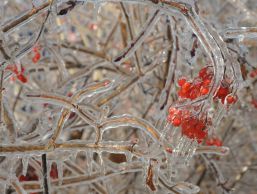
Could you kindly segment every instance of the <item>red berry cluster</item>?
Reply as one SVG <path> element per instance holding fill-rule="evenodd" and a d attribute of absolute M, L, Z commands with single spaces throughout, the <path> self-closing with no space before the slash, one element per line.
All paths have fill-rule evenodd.
<path fill-rule="evenodd" d="M 169 122 L 174 126 L 178 127 L 181 126 L 182 131 L 182 135 L 186 136 L 191 139 L 195 139 L 199 142 L 197 143 L 201 143 L 206 136 L 207 134 L 206 128 L 206 124 L 205 120 L 192 115 L 190 111 L 186 110 L 180 110 L 171 107 L 169 110 L 168 121 Z"/>
<path fill-rule="evenodd" d="M 21 175 L 19 176 L 19 180 L 20 182 L 31 181 L 38 181 L 39 179 L 35 172 L 35 170 L 31 168 L 26 175 L 27 176 Z M 29 194 L 39 194 L 36 192 L 32 193 Z"/>
<path fill-rule="evenodd" d="M 40 60 L 41 56 L 40 51 L 40 47 L 38 46 L 36 46 L 33 48 L 34 56 L 32 59 L 33 63 L 36 63 Z"/>
<path fill-rule="evenodd" d="M 199 71 L 198 76 L 192 82 L 188 81 L 184 78 L 180 78 L 178 81 L 178 85 L 180 86 L 180 90 L 178 92 L 179 97 L 193 100 L 201 96 L 209 94 L 209 90 L 211 82 L 213 78 L 213 72 L 211 68 L 209 67 L 204 67 Z M 227 96 L 227 102 L 228 104 L 232 104 L 236 102 L 236 97 L 229 95 L 231 92 L 229 87 L 230 85 L 224 79 L 223 81 L 223 85 L 219 87 L 214 99 L 220 99 L 223 105 Z"/>
<path fill-rule="evenodd" d="M 19 176 L 19 180 L 20 182 L 31 181 L 35 181 L 39 180 L 39 177 L 38 176 L 33 168 L 29 168 L 28 173 L 27 172 L 26 176 L 22 175 Z M 50 177 L 53 179 L 58 179 L 58 171 L 56 165 L 53 164 L 51 167 L 50 173 Z"/>
<path fill-rule="evenodd" d="M 8 65 L 5 70 L 8 70 L 15 74 L 17 79 L 21 81 L 22 83 L 26 83 L 27 81 L 27 79 L 25 75 L 24 74 L 25 70 L 22 66 L 21 69 L 20 71 L 19 71 L 16 65 Z"/>
<path fill-rule="evenodd" d="M 171 107 L 167 118 L 168 122 L 172 124 L 173 126 L 177 127 L 181 126 L 181 131 L 182 135 L 186 136 L 191 139 L 196 139 L 200 143 L 206 138 L 207 134 L 206 126 L 207 122 L 205 116 L 194 116 L 191 111 L 187 110 L 181 110 Z M 209 67 L 203 67 L 199 72 L 197 77 L 192 80 L 194 81 L 188 81 L 184 78 L 180 78 L 178 81 L 178 85 L 180 86 L 180 90 L 178 92 L 179 97 L 182 98 L 193 100 L 201 96 L 209 94 L 210 85 L 214 75 L 212 69 Z M 227 80 L 223 80 L 221 85 L 218 89 L 213 99 L 220 99 L 223 104 L 226 100 L 228 104 L 235 103 L 237 99 L 231 94 L 230 85 Z M 219 145 L 218 139 L 213 139 L 208 141 L 209 144 Z M 208 122 L 210 125 L 209 121 Z"/>
<path fill-rule="evenodd" d="M 215 96 L 214 95 L 214 99 L 218 99 L 217 98 L 221 100 L 222 104 L 224 104 L 225 100 L 225 98 L 228 104 L 232 104 L 236 102 L 237 100 L 237 98 L 229 93 L 231 93 L 229 86 L 220 86 Z"/>
<path fill-rule="evenodd" d="M 19 177 L 19 181 L 21 182 L 28 181 L 34 181 L 38 180 L 38 176 L 34 173 L 30 173 L 32 174 L 27 174 L 26 176 L 22 175 Z"/>
<path fill-rule="evenodd" d="M 192 100 L 209 93 L 209 87 L 212 79 L 213 73 L 208 67 L 204 67 L 206 68 L 201 69 L 198 75 L 192 82 L 188 81 L 184 78 L 182 78 L 178 80 L 178 84 L 180 87 L 178 94 L 181 98 L 191 99 Z"/>
<path fill-rule="evenodd" d="M 220 141 L 222 140 L 216 137 L 211 137 L 213 138 L 208 138 L 205 143 L 207 144 L 205 145 L 212 146 L 218 146 L 219 147 L 223 145 L 222 141 Z"/>

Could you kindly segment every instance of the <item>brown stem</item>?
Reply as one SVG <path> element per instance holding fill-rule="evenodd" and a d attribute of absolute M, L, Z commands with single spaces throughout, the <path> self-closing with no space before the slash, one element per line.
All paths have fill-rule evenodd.
<path fill-rule="evenodd" d="M 130 17 L 129 17 L 125 7 L 123 3 L 121 1 L 120 5 L 121 3 L 121 7 L 123 12 L 125 16 L 126 22 L 128 27 L 130 38 L 130 40 L 133 40 L 134 38 L 132 29 L 133 29 L 131 24 Z M 134 55 L 136 60 L 136 66 L 138 73 L 138 75 L 142 75 L 142 72 L 140 66 L 139 56 L 137 51 L 136 50 Z"/>
<path fill-rule="evenodd" d="M 7 32 L 15 27 L 29 19 L 34 15 L 38 13 L 43 10 L 49 6 L 50 6 L 51 2 L 52 1 L 49 1 L 36 8 L 34 7 L 28 12 L 24 15 L 17 19 L 12 21 L 3 27 L 2 30 L 4 33 Z"/>
<path fill-rule="evenodd" d="M 124 165 L 120 168 L 114 171 L 107 171 L 103 176 L 102 172 L 96 172 L 89 176 L 88 175 L 84 175 L 73 177 L 68 177 L 63 179 L 63 181 L 59 187 L 58 183 L 59 184 L 58 180 L 53 180 L 51 183 L 53 189 L 56 188 L 61 188 L 71 186 L 77 184 L 81 184 L 79 185 L 86 184 L 91 184 L 96 182 L 100 180 L 103 180 L 116 175 L 133 172 L 142 171 L 142 169 L 143 165 L 140 163 L 139 163 L 131 165 L 131 164 Z M 43 190 L 42 189 L 41 186 L 39 182 L 35 183 L 34 181 L 32 182 L 28 182 L 30 181 L 22 183 L 24 189 L 33 192 L 33 190 L 38 192 Z"/>

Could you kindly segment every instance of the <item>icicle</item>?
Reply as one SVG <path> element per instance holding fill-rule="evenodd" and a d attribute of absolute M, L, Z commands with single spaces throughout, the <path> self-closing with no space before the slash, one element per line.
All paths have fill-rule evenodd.
<path fill-rule="evenodd" d="M 94 2 L 94 11 L 93 20 L 96 21 L 97 21 L 98 15 L 100 12 L 101 7 L 100 2 L 96 2 L 95 4 Z"/>
<path fill-rule="evenodd" d="M 177 158 L 178 158 L 181 151 L 181 147 L 182 149 L 185 142 L 185 138 L 182 136 L 179 141 L 178 144 L 174 150 L 174 157 Z"/>
<path fill-rule="evenodd" d="M 93 164 L 92 166 L 93 160 L 93 152 L 92 151 L 88 151 L 87 153 L 86 151 L 86 155 L 87 167 L 90 175 L 91 175 L 93 171 Z"/>
<path fill-rule="evenodd" d="M 56 161 L 58 176 L 58 182 L 59 186 L 62 185 L 63 177 L 63 166 L 62 161 L 58 161 L 60 160 Z"/>
<path fill-rule="evenodd" d="M 48 187 L 49 193 L 51 193 L 51 186 L 50 182 L 51 178 L 50 174 L 52 165 L 53 162 L 49 160 L 47 162 L 47 173 L 46 177 L 47 175 Z"/>
<path fill-rule="evenodd" d="M 105 118 L 107 118 L 110 111 L 110 107 L 108 106 L 103 106 L 100 111 L 100 114 L 99 123 L 101 123 L 107 119 Z"/>
<path fill-rule="evenodd" d="M 190 149 L 189 147 L 188 152 L 186 156 L 184 161 L 184 165 L 187 165 L 185 166 L 189 165 L 189 162 L 191 158 L 192 158 L 195 153 L 196 149 L 198 145 L 197 141 L 195 139 L 190 145 Z"/>
<path fill-rule="evenodd" d="M 145 163 L 143 167 L 143 180 L 146 180 L 147 178 L 148 170 L 148 166 L 150 162 L 150 160 L 148 159 L 143 163 Z M 145 187 L 147 188 L 146 181 L 143 181 Z"/>
<path fill-rule="evenodd" d="M 106 169 L 105 168 L 103 159 L 102 154 L 102 152 L 97 152 L 97 153 L 99 157 L 100 165 L 101 171 L 104 175 L 106 173 Z"/>
<path fill-rule="evenodd" d="M 155 179 L 155 183 L 157 183 L 154 185 L 159 185 L 160 184 L 159 181 L 160 174 L 161 172 L 160 171 L 162 162 L 160 158 L 158 158 L 156 163 L 155 172 L 155 177 L 154 175 Z"/>
<path fill-rule="evenodd" d="M 79 152 L 80 151 L 73 151 L 70 156 L 70 159 L 74 161 L 76 161 L 77 155 Z"/>
<path fill-rule="evenodd" d="M 181 148 L 181 154 L 180 155 L 184 158 L 188 153 L 190 146 L 192 142 L 193 141 L 184 137 L 185 139 L 185 141 Z"/>
<path fill-rule="evenodd" d="M 15 166 L 16 160 L 15 156 L 11 156 L 9 159 L 10 163 L 10 173 L 8 178 L 10 179 L 8 180 L 15 179 Z"/>
<path fill-rule="evenodd" d="M 26 176 L 29 163 L 29 157 L 28 156 L 24 156 L 23 158 L 22 156 L 22 166 L 23 166 L 22 170 L 22 174 L 25 176 Z"/>
<path fill-rule="evenodd" d="M 39 179 L 39 184 L 41 188 L 43 188 L 44 182 L 44 180 L 43 173 L 42 173 Z"/>

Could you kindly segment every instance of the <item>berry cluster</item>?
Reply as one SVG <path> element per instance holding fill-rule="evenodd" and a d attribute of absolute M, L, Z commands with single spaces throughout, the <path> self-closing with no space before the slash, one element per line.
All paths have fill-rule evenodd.
<path fill-rule="evenodd" d="M 181 131 L 182 135 L 186 136 L 191 139 L 196 139 L 200 143 L 206 138 L 207 134 L 206 127 L 207 123 L 205 118 L 194 115 L 188 110 L 180 110 L 175 108 L 169 107 L 169 113 L 167 119 L 169 123 L 176 127 L 181 127 Z M 209 67 L 203 67 L 199 72 L 197 77 L 192 80 L 194 81 L 188 81 L 184 78 L 180 78 L 178 81 L 178 85 L 180 86 L 180 90 L 178 92 L 178 96 L 181 98 L 193 100 L 199 98 L 200 96 L 207 95 L 209 92 L 210 85 L 212 81 L 213 77 L 213 70 Z M 230 85 L 227 80 L 222 80 L 221 86 L 218 89 L 215 96 L 212 98 L 219 99 L 223 105 L 225 101 L 229 104 L 235 103 L 237 99 L 231 94 Z M 207 144 L 214 145 L 222 145 L 221 141 L 220 141 L 216 138 L 207 140 Z"/>
<path fill-rule="evenodd" d="M 203 67 L 199 72 L 198 77 L 195 78 L 192 82 L 188 81 L 184 78 L 180 78 L 178 81 L 178 85 L 180 86 L 180 90 L 178 92 L 179 97 L 193 100 L 201 96 L 207 95 L 209 92 L 210 85 L 213 78 L 213 71 L 208 67 Z M 227 96 L 227 102 L 228 104 L 232 104 L 236 102 L 236 97 L 229 95 L 231 92 L 229 87 L 230 85 L 224 79 L 222 82 L 222 86 L 219 87 L 214 99 L 220 99 L 223 105 Z"/>
<path fill-rule="evenodd" d="M 39 180 L 38 176 L 34 173 L 30 173 L 32 174 L 27 174 L 26 176 L 22 175 L 19 177 L 19 181 L 21 182 L 28 181 L 34 181 Z"/>
<path fill-rule="evenodd" d="M 209 146 L 218 146 L 219 147 L 223 145 L 222 141 L 220 141 L 222 140 L 217 137 L 214 137 L 210 138 L 206 139 L 206 140 L 205 144 Z"/>
<path fill-rule="evenodd" d="M 25 70 L 22 66 L 20 71 L 19 71 L 16 65 L 8 65 L 5 70 L 8 70 L 15 74 L 17 79 L 21 81 L 22 83 L 26 83 L 27 81 L 27 79 L 24 74 Z M 14 80 L 15 78 L 16 77 L 11 78 Z"/>
<path fill-rule="evenodd" d="M 25 175 L 21 175 L 19 176 L 19 180 L 20 182 L 29 181 L 34 181 L 39 180 L 39 179 L 38 175 L 37 175 L 35 170 L 31 167 L 29 167 L 29 169 L 26 175 L 25 177 Z M 52 164 L 50 172 L 50 177 L 53 179 L 58 179 L 58 173 L 57 166 L 54 164 Z"/>
<path fill-rule="evenodd" d="M 209 93 L 209 89 L 211 81 L 213 76 L 213 72 L 208 67 L 204 67 L 206 68 L 201 69 L 198 75 L 192 82 L 188 81 L 184 78 L 180 78 L 178 81 L 178 85 L 180 86 L 180 91 L 179 89 L 178 95 L 182 98 L 190 99 L 192 100 Z"/>
<path fill-rule="evenodd" d="M 36 46 L 33 48 L 34 56 L 32 59 L 33 63 L 36 63 L 40 60 L 41 56 L 40 51 L 40 47 L 38 46 Z"/>
<path fill-rule="evenodd" d="M 30 168 L 30 169 L 26 175 L 27 176 L 21 175 L 19 176 L 19 180 L 20 182 L 33 181 L 38 181 L 39 179 L 39 178 L 36 174 L 35 170 L 32 168 Z M 36 192 L 32 193 L 29 194 L 39 194 Z"/>
<path fill-rule="evenodd" d="M 237 100 L 237 98 L 231 94 L 230 94 L 231 92 L 229 86 L 220 86 L 215 96 L 214 95 L 214 99 L 218 99 L 216 98 L 220 99 L 222 104 L 226 103 L 225 102 L 225 99 L 228 104 L 232 104 L 236 102 Z"/>
<path fill-rule="evenodd" d="M 174 126 L 178 127 L 181 126 L 182 131 L 182 135 L 186 136 L 191 139 L 195 139 L 199 142 L 197 143 L 201 143 L 206 136 L 207 134 L 206 127 L 206 123 L 204 119 L 201 119 L 195 116 L 193 116 L 191 112 L 187 110 L 179 110 L 174 108 L 170 108 L 169 110 L 168 121 L 169 122 Z"/>

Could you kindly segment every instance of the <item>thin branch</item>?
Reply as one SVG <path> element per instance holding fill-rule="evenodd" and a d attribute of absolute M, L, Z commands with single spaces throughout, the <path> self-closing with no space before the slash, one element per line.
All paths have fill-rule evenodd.
<path fill-rule="evenodd" d="M 43 176 L 43 182 L 44 190 L 44 194 L 49 194 L 48 180 L 47 176 L 48 178 L 47 165 L 47 161 L 46 154 L 42 154 L 42 160 Z"/>

